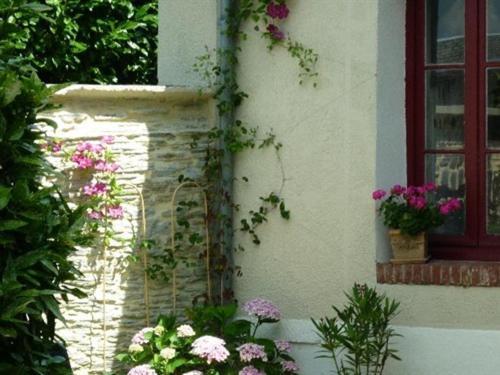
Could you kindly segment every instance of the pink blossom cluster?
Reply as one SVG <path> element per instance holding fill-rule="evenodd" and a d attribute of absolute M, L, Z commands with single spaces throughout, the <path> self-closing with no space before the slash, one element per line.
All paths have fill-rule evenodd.
<path fill-rule="evenodd" d="M 41 145 L 42 149 L 46 149 L 46 150 L 51 152 L 56 153 L 60 152 L 62 150 L 63 142 L 61 141 L 52 140 Z"/>
<path fill-rule="evenodd" d="M 277 26 L 273 24 L 270 24 L 267 26 L 267 30 L 272 39 L 273 39 L 277 41 L 281 41 L 285 39 L 285 35 L 283 31 Z"/>
<path fill-rule="evenodd" d="M 448 215 L 461 209 L 462 205 L 462 202 L 457 198 L 451 198 L 443 202 L 438 203 L 438 207 L 441 214 L 444 215 Z"/>
<path fill-rule="evenodd" d="M 245 343 L 236 349 L 240 355 L 240 360 L 243 362 L 250 362 L 254 359 L 259 359 L 265 362 L 268 360 L 265 350 L 264 346 L 253 343 Z"/>
<path fill-rule="evenodd" d="M 144 364 L 146 365 L 140 365 L 133 368 L 129 371 L 127 375 L 157 375 L 156 371 L 153 369 L 152 369 L 150 365 Z"/>
<path fill-rule="evenodd" d="M 115 206 L 107 206 L 103 208 L 104 213 L 103 211 L 94 210 L 90 211 L 87 215 L 89 219 L 95 220 L 99 220 L 107 216 L 108 218 L 115 219 L 122 219 L 124 215 L 124 211 L 122 206 L 118 205 L 113 205 Z"/>
<path fill-rule="evenodd" d="M 249 314 L 256 317 L 260 319 L 266 319 L 270 320 L 277 321 L 281 319 L 281 314 L 278 308 L 271 302 L 267 300 L 261 298 L 257 298 L 244 303 L 243 310 Z"/>
<path fill-rule="evenodd" d="M 84 195 L 89 196 L 93 196 L 104 195 L 108 190 L 107 184 L 100 182 L 86 185 L 83 187 L 83 191 Z"/>
<path fill-rule="evenodd" d="M 296 373 L 299 371 L 299 367 L 297 365 L 294 361 L 284 361 L 280 364 L 282 364 L 282 370 L 286 373 Z"/>
<path fill-rule="evenodd" d="M 192 345 L 192 349 L 190 353 L 206 360 L 209 365 L 212 361 L 218 362 L 224 362 L 228 358 L 230 354 L 225 345 L 225 341 L 219 338 L 207 335 L 200 337 L 194 341 Z"/>
<path fill-rule="evenodd" d="M 267 15 L 274 19 L 282 19 L 280 20 L 287 18 L 289 14 L 289 9 L 285 3 L 276 3 L 273 1 L 268 4 L 266 11 Z"/>
<path fill-rule="evenodd" d="M 282 340 L 275 340 L 275 344 L 278 350 L 279 351 L 283 353 L 290 353 L 292 348 L 290 342 Z"/>
<path fill-rule="evenodd" d="M 103 158 L 107 145 L 112 144 L 115 138 L 111 136 L 104 136 L 99 143 L 87 142 L 89 141 L 81 142 L 77 145 L 75 150 L 70 159 L 70 160 L 74 162 L 79 169 L 89 169 L 93 168 L 99 171 L 108 172 L 114 172 L 120 167 L 115 163 L 108 163 Z"/>
<path fill-rule="evenodd" d="M 131 341 L 132 344 L 136 344 L 143 345 L 149 343 L 149 340 L 145 338 L 145 334 L 154 331 L 154 329 L 150 327 L 147 327 L 142 329 L 134 335 Z"/>
<path fill-rule="evenodd" d="M 252 366 L 247 366 L 238 372 L 238 375 L 266 375 L 265 372 L 262 372 L 256 368 Z"/>
<path fill-rule="evenodd" d="M 428 202 L 425 195 L 428 193 L 437 191 L 437 187 L 433 182 L 420 186 L 412 186 L 404 187 L 400 185 L 394 185 L 390 190 L 391 197 L 400 196 L 407 202 L 409 206 L 419 210 L 428 207 Z M 451 198 L 439 203 L 437 206 L 441 215 L 447 215 L 460 209 L 462 205 L 460 200 L 457 198 Z M 386 196 L 387 192 L 381 189 L 373 191 L 372 198 L 375 200 L 380 200 Z"/>

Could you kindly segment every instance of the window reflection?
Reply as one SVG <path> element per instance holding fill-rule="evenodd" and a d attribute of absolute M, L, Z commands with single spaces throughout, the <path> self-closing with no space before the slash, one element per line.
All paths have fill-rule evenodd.
<path fill-rule="evenodd" d="M 464 63 L 464 33 L 465 13 L 464 0 L 426 0 L 426 59 L 428 63 Z"/>
<path fill-rule="evenodd" d="M 426 155 L 425 166 L 425 170 L 426 182 L 434 182 L 438 187 L 438 191 L 436 195 L 436 200 L 454 197 L 465 200 L 465 170 L 464 155 L 436 154 L 431 155 Z M 444 225 L 434 230 L 433 233 L 442 234 L 463 234 L 465 226 L 465 206 L 463 209 L 450 215 L 447 219 Z"/>

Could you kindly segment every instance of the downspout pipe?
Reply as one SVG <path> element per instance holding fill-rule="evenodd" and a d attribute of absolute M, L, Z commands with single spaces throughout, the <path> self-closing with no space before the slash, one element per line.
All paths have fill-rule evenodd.
<path fill-rule="evenodd" d="M 222 178 L 221 182 L 223 191 L 228 195 L 229 201 L 224 197 L 221 198 L 221 211 L 222 215 L 230 225 L 228 227 L 225 222 L 220 223 L 222 235 L 221 251 L 226 259 L 226 268 L 230 270 L 222 274 L 219 293 L 221 294 L 221 305 L 225 302 L 224 296 L 225 292 L 233 290 L 233 279 L 234 267 L 233 244 L 233 210 L 230 202 L 233 198 L 234 161 L 232 153 L 227 150 L 227 146 L 223 137 L 220 138 L 220 149 L 224 151 L 222 159 Z M 218 8 L 219 22 L 218 27 L 218 48 L 222 51 L 231 51 L 236 53 L 236 45 L 234 37 L 225 32 L 229 21 L 229 16 L 230 8 L 238 5 L 236 0 L 218 0 Z M 225 131 L 230 129 L 234 121 L 234 111 L 231 110 L 219 116 L 219 125 L 221 130 Z M 234 65 L 227 59 L 231 58 L 225 52 L 219 55 L 220 60 L 219 63 L 223 71 L 229 71 L 234 69 Z M 231 97 L 231 88 L 226 88 L 221 97 L 222 101 L 229 101 Z"/>

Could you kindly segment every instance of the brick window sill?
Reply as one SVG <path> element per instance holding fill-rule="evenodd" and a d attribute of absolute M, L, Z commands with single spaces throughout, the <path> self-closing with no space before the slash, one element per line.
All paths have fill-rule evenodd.
<path fill-rule="evenodd" d="M 403 264 L 377 263 L 377 283 L 382 284 L 432 285 L 441 285 L 471 287 L 500 287 L 500 262 L 457 261 L 437 260 L 433 260 L 425 264 Z"/>

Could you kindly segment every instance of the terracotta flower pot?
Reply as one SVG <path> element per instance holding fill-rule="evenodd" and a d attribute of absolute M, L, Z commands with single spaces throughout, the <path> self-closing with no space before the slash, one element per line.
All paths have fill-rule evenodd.
<path fill-rule="evenodd" d="M 427 233 L 423 232 L 417 235 L 413 236 L 403 234 L 398 230 L 394 230 L 390 229 L 389 234 L 390 240 L 393 252 L 393 257 L 391 260 L 392 263 L 397 264 L 420 263 L 426 263 L 429 259 L 427 241 Z"/>

